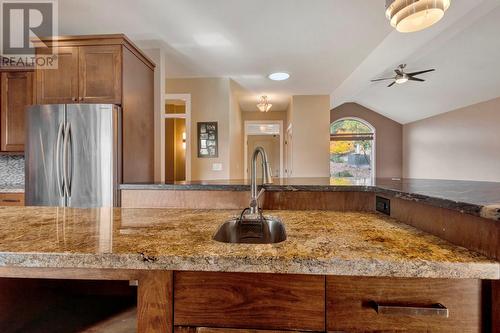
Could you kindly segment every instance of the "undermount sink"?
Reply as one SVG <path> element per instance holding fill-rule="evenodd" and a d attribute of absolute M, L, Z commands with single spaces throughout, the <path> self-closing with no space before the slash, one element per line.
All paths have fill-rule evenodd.
<path fill-rule="evenodd" d="M 263 219 L 253 220 L 241 220 L 236 218 L 228 221 L 221 225 L 214 236 L 213 239 L 220 242 L 229 243 L 256 244 L 268 244 L 279 243 L 286 240 L 286 234 L 285 227 L 279 218 L 267 216 Z"/>

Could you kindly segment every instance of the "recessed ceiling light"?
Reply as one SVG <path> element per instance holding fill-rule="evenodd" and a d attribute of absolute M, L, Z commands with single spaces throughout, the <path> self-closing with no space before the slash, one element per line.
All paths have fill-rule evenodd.
<path fill-rule="evenodd" d="M 280 81 L 287 80 L 290 76 L 290 74 L 283 72 L 275 72 L 277 73 L 273 73 L 268 76 L 269 78 L 270 79 L 274 81 Z"/>

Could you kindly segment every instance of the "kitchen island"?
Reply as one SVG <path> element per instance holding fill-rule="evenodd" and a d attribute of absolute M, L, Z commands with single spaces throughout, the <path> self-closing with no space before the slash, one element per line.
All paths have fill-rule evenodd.
<path fill-rule="evenodd" d="M 290 178 L 274 179 L 274 184 L 262 186 L 269 192 L 357 192 L 372 193 L 395 197 L 408 201 L 416 202 L 435 207 L 444 208 L 466 214 L 500 221 L 500 183 L 492 182 L 426 179 L 356 178 L 337 178 L 320 177 L 316 178 Z M 122 184 L 119 188 L 123 191 L 177 191 L 177 193 L 184 191 L 192 191 L 247 192 L 251 190 L 249 180 L 211 180 L 209 181 L 182 181 L 170 183 L 140 184 Z"/>
<path fill-rule="evenodd" d="M 232 210 L 156 209 L 82 209 L 27 207 L 23 208 L 5 207 L 0 209 L 0 276 L 6 278 L 23 278 L 113 280 L 138 280 L 137 303 L 137 323 L 139 332 L 170 332 L 175 329 L 180 332 L 196 332 L 196 327 L 252 329 L 335 331 L 339 330 L 386 329 L 395 326 L 418 330 L 454 331 L 459 327 L 478 332 L 485 325 L 490 325 L 491 299 L 482 295 L 491 289 L 492 280 L 499 280 L 499 263 L 475 252 L 455 245 L 384 215 L 372 212 L 306 211 L 283 210 L 265 212 L 282 218 L 288 235 L 286 242 L 271 245 L 229 244 L 214 242 L 211 237 L 221 223 L 239 212 Z M 380 312 L 401 310 L 403 304 L 405 309 L 402 314 L 385 316 Z M 435 302 L 447 307 L 446 313 L 435 307 Z M 412 312 L 422 308 L 427 315 L 416 315 Z M 366 319 L 353 322 L 352 313 Z"/>

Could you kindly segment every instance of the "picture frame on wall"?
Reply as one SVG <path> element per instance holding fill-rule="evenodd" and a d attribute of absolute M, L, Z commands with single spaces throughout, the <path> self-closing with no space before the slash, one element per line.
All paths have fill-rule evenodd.
<path fill-rule="evenodd" d="M 198 158 L 218 158 L 218 122 L 198 122 L 197 124 Z"/>

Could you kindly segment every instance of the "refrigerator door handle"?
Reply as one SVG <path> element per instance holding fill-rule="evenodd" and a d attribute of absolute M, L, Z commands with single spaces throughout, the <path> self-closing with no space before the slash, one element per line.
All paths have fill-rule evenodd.
<path fill-rule="evenodd" d="M 68 166 L 70 162 L 68 158 L 68 150 L 69 144 L 71 140 L 71 123 L 67 122 L 69 123 L 66 123 L 66 127 L 64 132 L 63 155 L 63 181 L 66 194 L 69 197 L 71 197 L 71 184 L 69 179 Z M 71 167 L 72 169 L 72 164 Z"/>
<path fill-rule="evenodd" d="M 56 143 L 56 153 L 55 157 L 56 165 L 55 167 L 56 171 L 56 178 L 57 182 L 58 192 L 61 198 L 64 197 L 63 188 L 64 181 L 61 178 L 60 166 L 61 162 L 60 152 L 61 150 L 61 142 L 63 134 L 64 122 L 60 122 L 58 129 L 58 131 Z"/>

